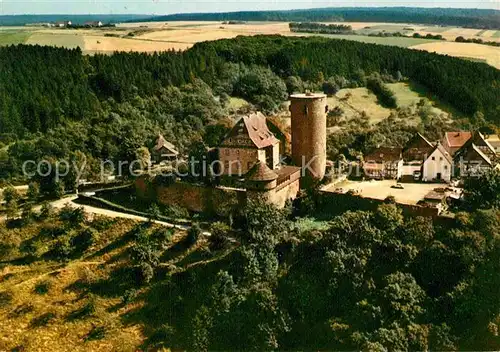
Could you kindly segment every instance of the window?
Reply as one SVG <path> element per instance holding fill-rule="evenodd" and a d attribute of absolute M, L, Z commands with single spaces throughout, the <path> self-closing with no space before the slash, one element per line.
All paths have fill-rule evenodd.
<path fill-rule="evenodd" d="M 443 157 L 440 157 L 440 161 L 443 161 Z"/>
<path fill-rule="evenodd" d="M 446 164 L 444 167 L 444 170 L 448 170 L 448 166 Z"/>
<path fill-rule="evenodd" d="M 435 161 L 436 160 L 435 157 L 432 157 L 432 160 Z"/>
<path fill-rule="evenodd" d="M 229 156 L 230 152 L 230 150 L 229 149 L 225 149 L 225 155 L 228 156 Z"/>

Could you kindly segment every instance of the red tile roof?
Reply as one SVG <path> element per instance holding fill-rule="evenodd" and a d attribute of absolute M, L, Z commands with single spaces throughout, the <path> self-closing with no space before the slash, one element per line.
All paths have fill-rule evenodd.
<path fill-rule="evenodd" d="M 267 125 L 267 119 L 262 113 L 259 112 L 243 117 L 243 121 L 247 129 L 249 137 L 257 148 L 262 149 L 280 142 L 269 129 Z"/>
<path fill-rule="evenodd" d="M 446 147 L 455 148 L 459 148 L 463 146 L 472 136 L 472 132 L 457 131 L 459 132 L 446 132 L 445 137 L 446 145 L 447 143 Z"/>

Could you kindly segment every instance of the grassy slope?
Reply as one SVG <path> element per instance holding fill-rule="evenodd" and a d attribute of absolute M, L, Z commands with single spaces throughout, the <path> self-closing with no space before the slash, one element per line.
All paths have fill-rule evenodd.
<path fill-rule="evenodd" d="M 365 88 L 356 88 L 354 89 L 342 89 L 333 97 L 328 97 L 328 103 L 331 109 L 339 105 L 344 111 L 344 119 L 349 120 L 357 116 L 364 111 L 370 119 L 371 124 L 375 124 L 383 120 L 389 116 L 392 110 L 381 106 L 377 101 L 376 96 L 371 92 Z M 396 83 L 387 85 L 395 94 L 399 108 L 407 108 L 414 109 L 416 105 L 422 98 L 432 102 L 433 106 L 433 112 L 438 115 L 443 114 L 447 114 L 451 109 L 444 104 L 435 101 L 435 97 L 429 95 L 425 88 L 414 84 L 402 83 Z M 349 92 L 352 96 L 346 100 L 343 100 Z M 416 119 L 413 123 L 418 123 L 420 119 Z"/>
<path fill-rule="evenodd" d="M 128 249 L 133 242 L 130 232 L 138 223 L 130 220 L 112 220 L 103 218 L 90 221 L 84 225 L 98 229 L 99 239 L 81 255 L 65 263 L 51 260 L 47 253 L 50 247 L 55 241 L 52 237 L 44 235 L 41 229 L 50 225 L 58 227 L 63 226 L 58 220 L 54 219 L 41 223 L 36 223 L 20 228 L 8 229 L 0 222 L 0 242 L 2 246 L 0 253 L 0 351 L 22 346 L 24 350 L 51 351 L 116 351 L 118 346 L 120 351 L 133 351 L 138 350 L 145 339 L 143 331 L 148 320 L 142 319 L 140 313 L 143 303 L 140 298 L 134 303 L 122 304 L 121 297 L 127 289 L 138 288 L 140 294 L 147 294 L 147 289 L 139 287 L 129 280 L 135 281 L 129 260 Z M 186 249 L 177 244 L 183 237 L 185 233 L 177 233 L 171 240 L 165 251 L 161 265 L 165 267 L 175 263 L 179 267 L 191 264 L 190 260 L 185 258 L 197 248 Z M 84 341 L 90 331 L 95 327 L 105 329 L 105 337 L 91 341 Z M 21 249 L 34 242 L 38 245 L 35 258 L 31 259 Z M 95 312 L 85 317 L 82 310 L 89 302 L 95 302 Z M 43 283 L 48 283 L 48 292 L 44 294 L 36 293 L 34 288 Z M 126 319 L 130 314 L 134 315 L 133 323 Z M 159 229 L 159 225 L 153 225 L 149 232 Z M 197 261 L 196 256 L 191 256 L 192 261 Z M 6 244 L 12 245 L 9 250 Z M 42 322 L 44 317 L 49 321 Z"/>

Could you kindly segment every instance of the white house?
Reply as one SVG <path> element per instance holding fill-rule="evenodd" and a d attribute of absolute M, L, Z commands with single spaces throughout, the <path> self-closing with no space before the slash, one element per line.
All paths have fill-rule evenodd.
<path fill-rule="evenodd" d="M 422 179 L 424 182 L 439 181 L 450 182 L 452 177 L 452 173 L 453 159 L 444 147 L 439 143 L 438 143 L 425 161 L 423 165 L 423 172 Z"/>

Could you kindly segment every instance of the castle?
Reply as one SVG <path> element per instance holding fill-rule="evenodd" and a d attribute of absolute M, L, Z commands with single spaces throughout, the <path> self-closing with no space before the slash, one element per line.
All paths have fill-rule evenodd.
<path fill-rule="evenodd" d="M 248 198 L 259 197 L 278 206 L 284 206 L 287 200 L 295 198 L 301 186 L 305 187 L 322 180 L 325 174 L 326 162 L 326 116 L 327 110 L 326 95 L 320 94 L 307 93 L 291 95 L 290 99 L 292 156 L 293 166 L 283 165 L 280 159 L 284 156 L 284 147 L 280 145 L 280 141 L 269 129 L 270 123 L 261 112 L 248 115 L 239 120 L 220 145 L 218 149 L 219 160 L 223 168 L 222 173 L 221 184 L 235 184 L 232 180 L 236 177 L 242 186 L 246 189 Z"/>
<path fill-rule="evenodd" d="M 262 113 L 258 112 L 243 117 L 236 123 L 217 148 L 218 176 L 217 186 L 203 186 L 179 182 L 166 186 L 156 185 L 152 193 L 147 188 L 147 183 L 141 178 L 136 184 L 139 195 L 154 194 L 157 201 L 164 204 L 181 206 L 193 211 L 214 211 L 220 214 L 226 213 L 232 208 L 241 207 L 248 200 L 259 198 L 280 207 L 284 207 L 287 201 L 296 198 L 300 188 L 308 187 L 322 180 L 325 174 L 326 162 L 326 134 L 327 114 L 326 95 L 308 93 L 304 94 L 295 94 L 290 96 L 292 165 L 286 165 L 282 162 L 287 146 L 286 138 L 278 138 L 271 130 L 279 130 Z"/>

